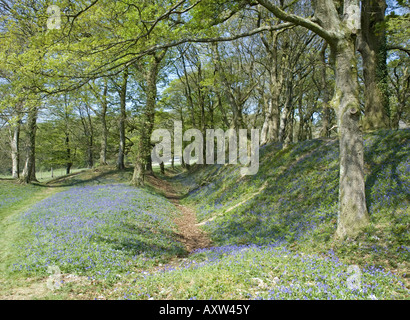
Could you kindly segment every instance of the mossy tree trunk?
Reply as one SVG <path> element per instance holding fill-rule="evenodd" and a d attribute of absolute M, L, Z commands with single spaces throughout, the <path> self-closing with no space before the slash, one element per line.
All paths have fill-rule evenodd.
<path fill-rule="evenodd" d="M 107 109 L 108 103 L 107 99 L 108 87 L 108 82 L 106 78 L 104 81 L 104 86 L 102 99 L 101 104 L 101 112 L 100 117 L 102 130 L 101 141 L 100 157 L 99 164 L 103 166 L 103 165 L 107 165 L 107 142 L 108 132 L 106 120 Z"/>
<path fill-rule="evenodd" d="M 25 183 L 28 183 L 37 181 L 36 176 L 35 162 L 36 140 L 37 121 L 38 111 L 38 107 L 34 106 L 29 108 L 28 115 L 27 123 L 28 139 L 27 156 L 25 164 L 25 167 L 23 171 L 23 175 L 21 181 Z"/>
<path fill-rule="evenodd" d="M 279 126 L 280 120 L 279 97 L 281 91 L 283 79 L 283 69 L 279 69 L 278 58 L 278 36 L 280 31 L 271 32 L 269 39 L 262 37 L 262 41 L 268 53 L 270 65 L 269 76 L 269 94 L 267 104 L 265 110 L 265 117 L 261 132 L 261 145 L 276 141 L 278 140 Z"/>
<path fill-rule="evenodd" d="M 64 118 L 65 124 L 65 129 L 64 127 L 65 133 L 65 137 L 66 157 L 66 174 L 70 174 L 71 168 L 73 164 L 73 161 L 71 153 L 70 136 L 70 113 L 68 108 L 67 99 L 66 101 L 67 96 L 65 96 Z"/>
<path fill-rule="evenodd" d="M 142 186 L 144 183 L 147 167 L 146 166 L 151 160 L 150 154 L 151 148 L 151 136 L 153 131 L 155 119 L 155 114 L 157 91 L 157 79 L 161 61 L 162 61 L 166 54 L 167 50 L 164 50 L 158 53 L 153 54 L 150 64 L 146 79 L 147 83 L 146 88 L 146 97 L 147 97 L 145 109 L 140 122 L 139 139 L 137 153 L 132 181 L 132 184 L 136 186 Z"/>
<path fill-rule="evenodd" d="M 120 171 L 125 169 L 124 157 L 125 157 L 125 132 L 126 110 L 126 97 L 128 78 L 129 75 L 128 68 L 125 68 L 123 75 L 123 79 L 120 92 L 120 109 L 119 132 L 119 150 L 117 162 L 117 167 Z"/>
<path fill-rule="evenodd" d="M 256 0 L 280 19 L 305 27 L 325 39 L 330 46 L 335 65 L 336 88 L 332 104 L 337 115 L 339 129 L 340 151 L 339 205 L 338 222 L 335 238 L 355 237 L 362 228 L 368 224 L 369 218 L 366 206 L 365 195 L 363 140 L 360 122 L 359 86 L 358 84 L 357 63 L 355 55 L 356 49 L 355 45 L 357 36 L 360 31 L 360 8 L 358 0 L 346 0 L 342 2 L 334 0 L 317 0 L 312 2 L 314 10 L 314 20 L 286 12 L 268 0 Z"/>
<path fill-rule="evenodd" d="M 136 159 L 134 167 L 134 170 L 132 179 L 131 184 L 137 187 L 140 187 L 144 185 L 145 175 L 145 169 L 144 160 L 142 156 L 143 150 L 142 152 L 143 146 L 143 141 L 140 136 L 138 147 Z"/>
<path fill-rule="evenodd" d="M 21 123 L 20 119 L 17 119 L 17 120 L 13 127 L 11 139 L 11 147 L 12 169 L 12 176 L 14 179 L 18 179 L 20 174 L 20 169 L 19 165 L 20 159 L 19 145 L 20 139 L 20 133 Z"/>
<path fill-rule="evenodd" d="M 320 82 L 322 94 L 322 99 L 323 101 L 321 117 L 322 123 L 322 127 L 320 132 L 320 136 L 326 138 L 330 138 L 330 126 L 331 122 L 330 115 L 330 109 L 329 105 L 330 97 L 327 81 L 327 77 L 326 68 L 327 68 L 326 61 L 326 53 L 327 43 L 325 43 L 320 52 L 320 60 L 319 64 L 320 72 Z"/>
<path fill-rule="evenodd" d="M 385 0 L 362 0 L 361 22 L 362 26 L 360 36 L 359 46 L 358 48 L 362 56 L 363 62 L 363 67 L 365 102 L 365 116 L 363 120 L 363 129 L 367 131 L 380 129 L 389 127 L 388 105 L 387 74 L 387 68 L 386 61 L 387 57 L 386 42 L 386 37 L 383 23 L 387 6 Z"/>
<path fill-rule="evenodd" d="M 346 237 L 353 237 L 357 235 L 360 230 L 368 224 L 369 218 L 366 206 L 365 195 L 364 164 L 364 152 L 363 139 L 360 124 L 360 119 L 359 88 L 357 76 L 357 70 L 355 54 L 355 41 L 354 37 L 348 37 L 339 40 L 335 47 L 336 79 L 336 93 L 332 102 L 338 117 L 339 137 L 340 161 L 339 200 L 339 213 L 336 233 L 336 237 L 342 239 Z"/>

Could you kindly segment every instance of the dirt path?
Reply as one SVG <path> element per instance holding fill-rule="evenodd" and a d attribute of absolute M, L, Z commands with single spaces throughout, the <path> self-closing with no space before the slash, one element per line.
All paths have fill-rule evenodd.
<path fill-rule="evenodd" d="M 193 209 L 180 204 L 181 195 L 178 194 L 172 184 L 165 180 L 161 180 L 155 177 L 150 176 L 148 179 L 150 184 L 163 191 L 164 195 L 168 199 L 181 211 L 182 215 L 174 220 L 178 227 L 178 232 L 179 240 L 185 245 L 186 249 L 189 253 L 198 249 L 209 247 L 211 245 L 211 241 L 206 233 L 199 229 L 197 223 L 196 215 Z"/>

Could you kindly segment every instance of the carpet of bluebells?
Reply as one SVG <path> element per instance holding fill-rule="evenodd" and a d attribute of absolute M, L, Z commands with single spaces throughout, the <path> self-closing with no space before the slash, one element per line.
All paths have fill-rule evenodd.
<path fill-rule="evenodd" d="M 311 140 L 282 149 L 280 145 L 271 145 L 261 148 L 259 173 L 253 176 L 240 177 L 239 166 L 219 165 L 199 167 L 192 172 L 178 176 L 173 180 L 191 191 L 182 202 L 196 207 L 198 221 L 205 222 L 204 229 L 209 233 L 216 247 L 198 250 L 183 259 L 171 259 L 184 253 L 183 245 L 177 241 L 173 219 L 177 213 L 174 206 L 164 198 L 146 191 L 121 184 L 93 185 L 78 185 L 38 203 L 18 217 L 21 228 L 29 236 L 16 243 L 18 255 L 12 267 L 15 272 L 46 275 L 48 266 L 56 265 L 65 273 L 84 275 L 94 279 L 115 279 L 113 287 L 105 293 L 107 298 L 138 299 L 409 299 L 410 293 L 398 275 L 379 267 L 375 267 L 370 259 L 357 269 L 339 259 L 340 251 L 336 253 L 328 248 L 319 254 L 306 250 L 295 251 L 292 246 L 296 243 L 316 244 L 330 240 L 336 228 L 337 216 L 339 162 L 338 141 Z M 410 130 L 380 131 L 367 135 L 365 141 L 366 198 L 371 221 L 370 226 L 365 231 L 369 241 L 355 244 L 354 251 L 366 250 L 378 255 L 394 252 L 396 263 L 410 261 Z M 11 192 L 7 197 L 20 196 Z"/>
<path fill-rule="evenodd" d="M 316 237 L 326 241 L 330 239 L 336 229 L 338 202 L 339 158 L 338 141 L 309 140 L 280 151 L 280 145 L 270 145 L 261 148 L 259 173 L 253 176 L 241 177 L 238 166 L 208 166 L 196 172 L 196 176 L 189 179 L 180 180 L 191 190 L 186 202 L 196 207 L 199 221 L 206 221 L 205 228 L 216 242 L 221 245 L 254 243 L 263 244 L 309 240 Z M 366 186 L 367 204 L 372 224 L 382 223 L 386 225 L 383 237 L 397 244 L 403 260 L 410 261 L 410 214 L 409 210 L 410 196 L 410 129 L 394 131 L 379 131 L 365 137 Z M 241 205 L 231 209 L 246 198 L 251 194 L 255 195 Z M 262 191 L 258 192 L 266 181 L 266 186 Z"/>
<path fill-rule="evenodd" d="M 0 211 L 7 210 L 14 205 L 17 204 L 25 199 L 38 192 L 41 188 L 37 186 L 31 185 L 26 186 L 24 189 L 19 185 L 11 181 L 1 181 L 0 186 Z"/>
<path fill-rule="evenodd" d="M 271 245 L 262 246 L 258 245 L 228 245 L 214 248 L 197 250 L 180 266 L 169 265 L 156 272 L 143 274 L 122 288 L 114 289 L 121 299 L 273 299 L 277 300 L 288 299 L 364 299 L 368 300 L 391 299 L 408 297 L 409 293 L 400 278 L 390 272 L 370 266 L 359 269 L 342 263 L 331 250 L 325 255 L 309 255 L 293 252 L 281 246 Z"/>
<path fill-rule="evenodd" d="M 133 269 L 149 267 L 167 257 L 179 254 L 184 251 L 183 246 L 174 239 L 175 226 L 172 221 L 173 215 L 177 214 L 173 205 L 164 198 L 129 186 L 119 184 L 110 185 L 75 187 L 63 192 L 58 193 L 47 199 L 38 203 L 29 210 L 19 217 L 23 229 L 30 233 L 31 242 L 25 241 L 17 244 L 20 255 L 13 266 L 13 270 L 41 274 L 47 272 L 47 266 L 57 265 L 63 273 L 73 273 L 87 275 L 96 278 L 108 278 Z"/>
<path fill-rule="evenodd" d="M 339 155 L 337 141 L 311 140 L 281 150 L 281 145 L 272 145 L 262 148 L 258 175 L 241 178 L 238 167 L 216 165 L 197 168 L 193 173 L 177 176 L 174 180 L 190 191 L 185 202 L 196 207 L 199 221 L 205 221 L 205 227 L 217 246 L 207 249 L 198 250 L 182 263 L 165 265 L 159 270 L 134 277 L 128 286 L 115 288 L 115 296 L 124 299 L 368 299 L 409 299 L 410 293 L 401 276 L 374 265 L 371 260 L 359 266 L 343 263 L 332 249 L 320 254 L 290 250 L 289 243 L 328 241 L 335 232 L 337 217 Z M 367 136 L 365 142 L 366 182 L 367 203 L 371 219 L 370 229 L 379 223 L 383 225 L 385 234 L 380 235 L 397 247 L 382 247 L 376 241 L 368 248 L 378 254 L 395 249 L 397 262 L 410 260 L 409 248 L 410 152 L 410 130 L 401 130 L 394 132 L 380 131 Z M 363 250 L 362 245 L 356 245 L 355 250 Z"/>

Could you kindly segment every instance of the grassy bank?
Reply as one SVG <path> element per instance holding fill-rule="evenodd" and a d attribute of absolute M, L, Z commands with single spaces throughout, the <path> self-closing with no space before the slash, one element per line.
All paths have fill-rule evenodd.
<path fill-rule="evenodd" d="M 333 240 L 337 219 L 338 183 L 338 142 L 334 140 L 314 140 L 292 145 L 284 150 L 278 144 L 261 148 L 259 173 L 253 176 L 240 176 L 240 166 L 194 166 L 190 172 L 162 177 L 173 183 L 180 191 L 182 204 L 196 209 L 199 226 L 208 232 L 213 241 L 211 248 L 197 250 L 187 256 L 178 238 L 173 218 L 178 214 L 171 202 L 159 195 L 158 185 L 139 189 L 131 187 L 124 182 L 129 181 L 133 170 L 119 172 L 112 168 L 99 168 L 56 180 L 49 187 L 49 198 L 39 201 L 36 197 L 39 186 L 30 186 L 26 189 L 29 206 L 25 207 L 16 200 L 4 200 L 4 207 L 14 207 L 8 214 L 10 224 L 2 227 L 10 237 L 1 237 L 12 253 L 7 260 L 7 274 L 16 282 L 10 282 L 2 289 L 3 295 L 14 286 L 20 286 L 27 278 L 45 283 L 49 277 L 47 268 L 53 265 L 60 266 L 62 284 L 60 289 L 34 296 L 44 298 L 95 299 L 409 299 L 410 223 L 410 130 L 376 132 L 365 136 L 366 197 L 371 223 L 358 237 L 341 243 Z M 20 194 L 18 190 L 7 194 L 4 199 Z"/>

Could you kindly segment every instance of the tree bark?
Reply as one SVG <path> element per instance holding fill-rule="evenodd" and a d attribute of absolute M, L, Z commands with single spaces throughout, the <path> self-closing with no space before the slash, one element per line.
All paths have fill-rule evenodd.
<path fill-rule="evenodd" d="M 383 23 L 387 6 L 385 0 L 362 0 L 361 21 L 362 26 L 360 39 L 358 48 L 362 56 L 363 62 L 363 70 L 365 94 L 365 116 L 363 120 L 363 129 L 366 131 L 371 130 L 375 130 L 389 127 L 388 106 L 387 73 L 387 68 L 386 61 L 387 57 L 385 29 Z"/>
<path fill-rule="evenodd" d="M 107 108 L 108 104 L 107 99 L 108 87 L 108 83 L 107 79 L 105 79 L 103 92 L 100 118 L 101 122 L 102 132 L 101 140 L 100 161 L 100 165 L 107 165 L 107 139 L 108 133 L 106 119 Z"/>
<path fill-rule="evenodd" d="M 151 141 L 150 141 L 154 126 L 157 89 L 157 78 L 161 61 L 165 56 L 167 50 L 163 50 L 161 53 L 153 55 L 149 68 L 147 76 L 147 90 L 146 94 L 147 98 L 145 111 L 142 117 L 138 147 L 137 154 L 132 181 L 132 184 L 136 186 L 142 186 L 144 183 L 146 171 L 146 164 L 150 162 L 147 159 L 151 160 L 150 151 Z"/>
<path fill-rule="evenodd" d="M 287 13 L 277 6 L 266 0 L 256 0 L 280 19 L 305 27 L 314 32 L 326 40 L 330 46 L 335 63 L 336 90 L 332 103 L 337 115 L 339 130 L 340 171 L 339 184 L 339 202 L 338 223 L 335 238 L 356 237 L 360 230 L 370 222 L 366 206 L 365 195 L 363 144 L 363 139 L 360 124 L 359 88 L 355 50 L 356 36 L 360 29 L 360 9 L 358 0 L 345 0 L 343 4 L 343 15 L 339 15 L 336 1 L 328 0 L 320 0 L 314 1 L 315 20 Z"/>
<path fill-rule="evenodd" d="M 132 179 L 131 184 L 137 187 L 140 187 L 144 185 L 145 175 L 144 161 L 143 160 L 142 153 L 143 145 L 144 145 L 142 137 L 140 137 L 138 147 L 136 161 L 134 166 L 134 170 Z"/>
<path fill-rule="evenodd" d="M 159 69 L 160 64 L 166 53 L 166 50 L 159 54 L 160 55 L 155 54 L 152 59 L 147 76 L 147 91 L 146 93 L 147 97 L 145 115 L 145 134 L 144 138 L 145 142 L 144 151 L 144 155 L 146 158 L 146 169 L 147 173 L 153 174 L 151 158 L 150 151 L 151 143 L 150 139 L 153 131 L 155 120 L 155 112 L 157 92 L 157 80 Z"/>
<path fill-rule="evenodd" d="M 329 106 L 330 96 L 327 84 L 326 67 L 326 53 L 327 43 L 325 43 L 320 53 L 320 64 L 319 62 L 320 70 L 320 80 L 322 92 L 323 105 L 322 108 L 322 127 L 320 132 L 320 136 L 326 138 L 330 138 L 330 111 Z"/>
<path fill-rule="evenodd" d="M 69 113 L 66 104 L 65 111 L 65 135 L 66 155 L 66 174 L 70 174 L 71 168 L 73 164 L 72 161 L 71 151 L 70 142 L 69 122 Z"/>
<path fill-rule="evenodd" d="M 340 162 L 339 201 L 339 213 L 336 233 L 336 237 L 342 239 L 346 237 L 353 237 L 357 235 L 361 229 L 369 223 L 369 218 L 366 206 L 365 195 L 364 164 L 364 151 L 363 140 L 360 123 L 359 85 L 358 85 L 356 61 L 355 56 L 355 42 L 354 38 L 348 38 L 339 41 L 335 54 L 336 72 L 336 94 L 333 100 L 338 117 L 339 136 Z"/>
<path fill-rule="evenodd" d="M 286 82 L 286 95 L 284 107 L 281 114 L 280 119 L 280 123 L 278 139 L 280 142 L 284 142 L 287 136 L 286 128 L 288 124 L 289 117 L 291 113 L 293 98 L 293 77 L 289 77 Z"/>
<path fill-rule="evenodd" d="M 87 146 L 86 155 L 86 160 L 88 168 L 90 169 L 93 167 L 94 163 L 94 156 L 93 152 L 94 146 L 93 147 L 94 141 L 93 130 L 91 117 L 88 106 L 86 106 L 87 117 L 83 116 L 81 108 L 79 108 L 80 117 L 82 122 Z"/>
<path fill-rule="evenodd" d="M 70 141 L 69 134 L 66 130 L 65 136 L 66 152 L 66 160 L 67 158 L 66 167 L 66 174 L 70 174 L 71 166 L 72 168 L 71 154 Z"/>
<path fill-rule="evenodd" d="M 287 122 L 286 135 L 283 148 L 287 148 L 293 141 L 293 133 L 294 125 L 293 127 L 294 115 L 294 108 L 291 106 Z"/>
<path fill-rule="evenodd" d="M 27 183 L 39 181 L 36 178 L 35 158 L 36 144 L 36 136 L 37 124 L 36 126 L 38 111 L 38 107 L 31 107 L 28 112 L 27 129 L 28 127 L 28 142 L 29 140 L 27 151 L 27 156 L 23 173 L 22 182 Z"/>
<path fill-rule="evenodd" d="M 184 54 L 181 54 L 182 62 L 184 71 L 185 83 L 184 89 L 185 95 L 187 99 L 190 110 L 191 119 L 192 125 L 195 129 L 196 125 L 194 109 L 194 103 L 192 97 L 192 91 L 190 83 L 186 66 Z M 182 82 L 182 77 L 179 77 Z"/>
<path fill-rule="evenodd" d="M 269 55 L 270 68 L 269 72 L 270 76 L 269 81 L 269 95 L 265 117 L 261 132 L 261 145 L 271 142 L 278 141 L 279 133 L 280 119 L 279 98 L 282 86 L 283 77 L 282 72 L 277 63 L 278 59 L 278 45 L 277 40 L 280 32 L 276 31 L 271 33 L 271 42 L 267 42 L 262 36 L 262 40 Z"/>
<path fill-rule="evenodd" d="M 125 169 L 124 159 L 125 155 L 125 132 L 126 110 L 126 97 L 128 78 L 129 75 L 128 68 L 125 68 L 123 75 L 123 80 L 120 93 L 120 112 L 119 131 L 120 135 L 119 144 L 119 150 L 117 162 L 117 169 L 121 170 Z"/>
<path fill-rule="evenodd" d="M 20 175 L 20 167 L 19 163 L 20 159 L 19 146 L 20 136 L 21 120 L 19 119 L 18 118 L 13 128 L 13 130 L 11 142 L 11 147 L 12 169 L 12 176 L 14 179 L 18 179 Z"/>
<path fill-rule="evenodd" d="M 245 127 L 243 121 L 242 111 L 235 98 L 234 94 L 233 94 L 229 83 L 223 70 L 220 56 L 217 44 L 214 42 L 212 46 L 215 70 L 218 74 L 219 80 L 221 85 L 223 85 L 223 90 L 227 98 L 232 111 L 233 117 L 230 127 L 237 130 Z"/>

